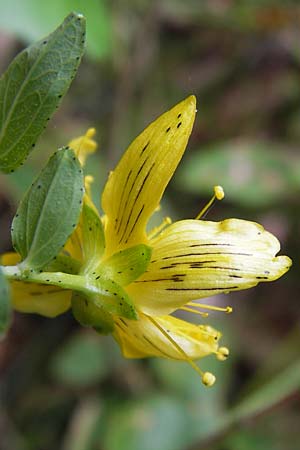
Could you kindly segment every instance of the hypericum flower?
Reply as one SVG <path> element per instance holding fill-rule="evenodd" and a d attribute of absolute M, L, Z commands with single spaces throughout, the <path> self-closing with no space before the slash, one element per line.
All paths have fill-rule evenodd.
<path fill-rule="evenodd" d="M 197 325 L 172 316 L 175 311 L 184 310 L 205 317 L 208 310 L 232 311 L 230 307 L 222 308 L 197 302 L 202 298 L 252 287 L 263 281 L 272 281 L 283 275 L 291 265 L 291 260 L 285 256 L 275 256 L 280 248 L 278 240 L 256 223 L 232 218 L 221 222 L 202 221 L 201 217 L 215 198 L 220 199 L 225 195 L 220 187 L 215 187 L 215 196 L 195 219 L 184 220 L 173 223 L 167 217 L 160 226 L 148 232 L 146 228 L 149 218 L 158 207 L 164 191 L 184 152 L 193 124 L 196 111 L 195 96 L 190 96 L 148 126 L 130 145 L 115 170 L 111 172 L 102 196 L 102 206 L 105 214 L 101 219 L 89 195 L 90 177 L 86 177 L 86 193 L 79 224 L 65 247 L 64 253 L 73 257 L 76 261 L 71 270 L 63 270 L 74 275 L 65 275 L 63 287 L 74 290 L 72 297 L 72 307 L 74 315 L 83 325 L 91 326 L 103 333 L 112 333 L 127 358 L 139 358 L 153 356 L 187 361 L 199 372 L 205 385 L 211 386 L 216 378 L 209 372 L 203 373 L 194 361 L 212 353 L 220 360 L 225 360 L 229 353 L 228 348 L 219 346 L 220 333 L 207 324 Z M 56 289 L 57 303 L 50 301 L 52 294 L 47 286 L 22 283 L 22 288 L 17 284 L 13 285 L 15 296 L 14 303 L 17 310 L 36 312 L 50 316 L 59 314 L 68 309 L 71 299 L 70 291 Z M 88 131 L 85 137 L 72 141 L 72 147 L 83 155 L 90 146 L 93 131 Z M 34 303 L 29 301 L 31 289 L 38 289 L 41 296 L 35 292 Z M 52 274 L 51 284 L 59 285 L 56 277 L 62 274 Z M 26 287 L 25 301 L 19 294 Z"/>

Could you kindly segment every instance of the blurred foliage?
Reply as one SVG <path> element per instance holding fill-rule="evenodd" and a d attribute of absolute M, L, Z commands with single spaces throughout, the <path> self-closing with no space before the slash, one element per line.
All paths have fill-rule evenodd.
<path fill-rule="evenodd" d="M 87 53 L 68 95 L 40 141 L 40 151 L 31 155 L 26 165 L 10 177 L 0 177 L 1 249 L 10 249 L 9 222 L 20 194 L 31 183 L 32 177 L 55 149 L 92 126 L 97 127 L 100 151 L 89 160 L 88 169 L 95 177 L 94 194 L 97 203 L 107 174 L 134 136 L 154 118 L 190 93 L 198 97 L 198 114 L 187 153 L 167 192 L 162 211 L 157 214 L 157 220 L 167 213 L 174 218 L 194 217 L 210 195 L 213 184 L 223 184 L 227 197 L 208 214 L 208 220 L 219 220 L 231 216 L 257 220 L 280 238 L 284 253 L 294 258 L 294 267 L 282 280 L 225 297 L 234 307 L 234 314 L 225 317 L 213 314 L 205 321 L 223 331 L 223 343 L 231 348 L 231 357 L 223 363 L 209 359 L 200 363 L 203 370 L 212 370 L 218 377 L 213 389 L 204 389 L 195 373 L 185 364 L 159 360 L 125 361 L 111 338 L 78 328 L 68 314 L 52 321 L 38 317 L 15 314 L 13 327 L 0 349 L 1 393 L 0 420 L 1 450 L 126 450 L 201 450 L 297 450 L 299 446 L 300 380 L 299 357 L 299 198 L 300 172 L 299 167 L 300 123 L 299 30 L 300 6 L 298 1 L 255 0 L 193 0 L 131 1 L 53 1 L 49 3 L 25 0 L 12 3 L 1 1 L 0 67 L 4 70 L 18 50 L 26 43 L 49 32 L 71 9 L 87 14 Z"/>
<path fill-rule="evenodd" d="M 106 4 L 106 0 L 53 0 L 50 2 L 42 2 L 38 0 L 16 0 L 13 7 L 6 1 L 1 0 L 0 5 L 1 9 L 0 22 L 1 28 L 17 35 L 26 42 L 36 41 L 50 32 L 72 11 L 82 13 L 86 18 L 88 23 L 87 30 L 87 51 L 89 56 L 96 59 L 100 59 L 106 56 L 109 52 L 110 40 L 110 18 Z"/>

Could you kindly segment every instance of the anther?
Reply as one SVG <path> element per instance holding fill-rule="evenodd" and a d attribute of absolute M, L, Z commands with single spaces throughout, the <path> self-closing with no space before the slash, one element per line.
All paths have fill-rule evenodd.
<path fill-rule="evenodd" d="M 215 200 L 221 200 L 224 198 L 225 194 L 223 188 L 220 186 L 214 186 L 214 194 L 212 198 L 200 212 L 196 217 L 195 220 L 198 220 L 204 217 L 212 206 L 214 204 Z"/>
<path fill-rule="evenodd" d="M 216 377 L 210 372 L 204 372 L 202 376 L 202 382 L 205 386 L 209 387 L 213 386 L 216 380 Z"/>
<path fill-rule="evenodd" d="M 229 355 L 229 349 L 226 347 L 220 347 L 216 353 L 216 356 L 219 361 L 223 361 L 227 359 Z"/>

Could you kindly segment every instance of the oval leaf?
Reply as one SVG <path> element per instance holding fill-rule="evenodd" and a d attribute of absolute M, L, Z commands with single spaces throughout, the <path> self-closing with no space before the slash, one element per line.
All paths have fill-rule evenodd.
<path fill-rule="evenodd" d="M 66 18 L 62 24 L 49 36 L 27 48 L 16 57 L 0 80 L 0 169 L 5 172 L 11 172 L 21 164 L 35 145 L 37 139 L 44 129 L 48 120 L 54 112 L 70 85 L 76 73 L 84 49 L 85 33 L 85 20 L 82 15 L 71 13 Z"/>
<path fill-rule="evenodd" d="M 74 229 L 79 219 L 83 194 L 83 173 L 78 160 L 71 149 L 65 148 L 55 153 L 50 159 L 46 166 L 27 192 L 20 204 L 12 224 L 12 239 L 15 250 L 20 254 L 23 261 L 23 266 L 32 269 L 41 269 L 57 255 Z"/>
<path fill-rule="evenodd" d="M 11 323 L 12 310 L 11 303 L 10 292 L 10 288 L 8 283 L 0 268 L 0 340 L 4 336 Z"/>

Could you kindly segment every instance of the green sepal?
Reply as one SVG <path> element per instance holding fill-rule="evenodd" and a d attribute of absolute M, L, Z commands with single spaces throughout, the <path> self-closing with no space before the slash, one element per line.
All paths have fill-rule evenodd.
<path fill-rule="evenodd" d="M 28 47 L 15 58 L 0 80 L 0 169 L 6 173 L 13 171 L 24 161 L 29 153 L 34 147 L 37 139 L 46 126 L 47 122 L 58 106 L 69 87 L 77 71 L 84 50 L 85 32 L 85 18 L 81 15 L 71 12 L 57 29 L 47 37 Z"/>
<path fill-rule="evenodd" d="M 84 200 L 84 201 L 80 219 L 82 238 L 82 247 L 84 263 L 83 264 L 83 272 L 87 272 L 95 268 L 99 263 L 103 255 L 105 248 L 105 240 L 104 231 L 101 219 L 97 211 L 94 206 L 87 197 Z"/>
<path fill-rule="evenodd" d="M 97 306 L 85 296 L 79 293 L 74 292 L 72 296 L 72 311 L 75 318 L 82 326 L 91 327 L 95 328 L 96 331 L 101 334 L 111 334 L 114 329 L 114 324 L 113 319 L 111 314 L 106 311 L 103 307 Z"/>
<path fill-rule="evenodd" d="M 41 269 L 49 263 L 59 253 L 78 222 L 81 209 L 82 199 L 84 190 L 83 185 L 83 173 L 79 162 L 71 149 L 66 148 L 58 151 L 52 156 L 46 166 L 27 192 L 20 204 L 12 224 L 12 240 L 15 250 L 20 254 L 23 261 L 22 265 L 24 269 Z"/>
<path fill-rule="evenodd" d="M 125 290 L 113 280 L 104 278 L 94 273 L 90 275 L 89 280 L 86 284 L 87 291 L 89 298 L 96 306 L 104 308 L 108 312 L 112 314 L 134 320 L 137 320 L 137 312 L 131 299 Z"/>
<path fill-rule="evenodd" d="M 69 256 L 62 253 L 55 257 L 53 261 L 46 265 L 43 270 L 46 272 L 61 272 L 69 274 L 78 274 L 81 268 L 81 262 Z"/>
<path fill-rule="evenodd" d="M 10 287 L 0 267 L 0 339 L 4 337 L 10 325 L 12 318 L 12 310 L 10 290 Z"/>
<path fill-rule="evenodd" d="M 152 251 L 151 247 L 143 244 L 140 244 L 115 253 L 101 264 L 97 267 L 96 273 L 101 276 L 115 280 L 120 286 L 126 286 L 135 280 L 146 271 L 151 258 Z"/>

